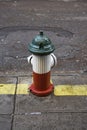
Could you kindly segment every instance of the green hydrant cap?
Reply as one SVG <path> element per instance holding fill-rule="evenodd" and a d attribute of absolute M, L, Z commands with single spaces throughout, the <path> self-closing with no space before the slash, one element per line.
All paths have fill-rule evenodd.
<path fill-rule="evenodd" d="M 29 44 L 28 48 L 30 52 L 36 55 L 47 55 L 51 53 L 55 50 L 54 46 L 49 38 L 44 35 L 42 31 L 40 31 L 40 34 L 35 37 L 32 41 L 33 42 Z"/>

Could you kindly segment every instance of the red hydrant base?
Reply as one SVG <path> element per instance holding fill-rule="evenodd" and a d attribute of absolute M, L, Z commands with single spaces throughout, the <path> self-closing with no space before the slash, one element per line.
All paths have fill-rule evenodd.
<path fill-rule="evenodd" d="M 53 84 L 50 84 L 49 88 L 46 90 L 36 90 L 34 84 L 32 84 L 29 88 L 30 92 L 33 93 L 33 94 L 41 97 L 49 95 L 51 93 L 52 93 L 54 87 Z"/>

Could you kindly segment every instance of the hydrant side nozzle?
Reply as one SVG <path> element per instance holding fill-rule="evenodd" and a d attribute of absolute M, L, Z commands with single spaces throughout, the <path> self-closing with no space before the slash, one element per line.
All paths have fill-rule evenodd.
<path fill-rule="evenodd" d="M 31 63 L 31 59 L 33 58 L 33 55 L 31 55 L 28 57 L 27 58 L 28 63 Z"/>
<path fill-rule="evenodd" d="M 52 68 L 57 65 L 57 58 L 56 57 L 52 52 L 51 57 L 51 68 Z"/>

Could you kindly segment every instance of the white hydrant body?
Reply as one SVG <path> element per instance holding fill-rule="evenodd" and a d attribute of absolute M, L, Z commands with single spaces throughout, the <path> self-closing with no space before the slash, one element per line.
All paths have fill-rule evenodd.
<path fill-rule="evenodd" d="M 50 54 L 45 56 L 33 55 L 29 56 L 28 58 L 28 62 L 32 64 L 33 74 L 33 83 L 30 88 L 31 92 L 33 88 L 33 92 L 35 93 L 39 93 L 40 97 L 42 94 L 42 96 L 46 94 L 47 96 L 53 89 L 53 84 L 50 83 L 50 74 L 51 68 L 52 68 L 57 64 L 57 60 L 55 55 L 52 53 Z"/>
<path fill-rule="evenodd" d="M 54 67 L 57 63 L 57 58 L 56 57 L 53 53 L 45 56 L 33 55 L 32 55 L 28 57 L 28 63 L 31 63 L 32 64 L 33 72 L 40 74 L 42 74 L 50 72 L 51 68 L 53 68 L 53 65 Z"/>

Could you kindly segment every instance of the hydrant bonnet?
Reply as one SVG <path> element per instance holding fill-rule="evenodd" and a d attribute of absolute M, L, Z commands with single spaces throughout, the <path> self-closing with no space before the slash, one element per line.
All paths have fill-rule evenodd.
<path fill-rule="evenodd" d="M 40 34 L 35 37 L 32 41 L 33 42 L 29 44 L 28 48 L 30 52 L 36 55 L 48 55 L 54 51 L 55 50 L 54 46 L 49 38 L 44 35 L 42 31 L 41 30 Z"/>

